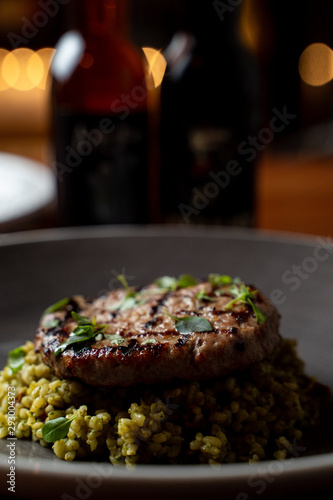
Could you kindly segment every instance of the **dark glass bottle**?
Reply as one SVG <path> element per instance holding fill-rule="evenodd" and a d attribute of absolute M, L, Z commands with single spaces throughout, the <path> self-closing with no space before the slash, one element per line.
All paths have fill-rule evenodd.
<path fill-rule="evenodd" d="M 255 135 L 260 123 L 260 102 L 259 83 L 254 62 L 239 40 L 238 33 L 239 7 L 221 17 L 218 10 L 219 3 L 208 0 L 184 1 L 185 8 L 179 24 L 179 29 L 164 52 L 168 64 L 161 91 L 161 159 L 162 213 L 164 222 L 179 223 L 177 222 L 250 226 L 254 224 L 254 189 L 256 152 L 251 155 L 247 147 L 248 137 Z"/>
<path fill-rule="evenodd" d="M 127 6 L 125 0 L 73 0 L 73 31 L 69 31 L 60 39 L 51 69 L 53 76 L 53 114 L 55 158 L 54 165 L 57 175 L 60 225 L 87 225 L 113 223 L 146 223 L 148 219 L 147 114 L 147 96 L 144 65 L 140 54 L 127 38 Z"/>

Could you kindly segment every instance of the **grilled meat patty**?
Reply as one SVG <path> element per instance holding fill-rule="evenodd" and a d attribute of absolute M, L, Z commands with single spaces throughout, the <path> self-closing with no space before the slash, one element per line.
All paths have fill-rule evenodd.
<path fill-rule="evenodd" d="M 206 379 L 243 369 L 269 356 L 280 341 L 279 328 L 279 314 L 273 305 L 260 293 L 249 287 L 253 294 L 252 305 L 239 301 L 226 308 L 234 297 L 230 292 L 230 285 L 216 288 L 209 281 L 167 292 L 154 284 L 150 285 L 130 294 L 125 290 L 112 291 L 107 295 L 88 302 L 83 296 L 73 296 L 62 310 L 43 315 L 36 337 L 36 350 L 40 352 L 45 363 L 61 378 L 74 378 L 92 386 L 119 387 L 133 386 L 142 383 L 156 383 L 170 381 L 174 379 L 191 380 Z M 104 329 L 95 327 L 98 332 L 93 338 L 64 347 L 78 329 L 77 317 L 73 311 L 89 319 L 93 324 L 104 325 Z M 176 318 L 193 317 L 206 318 L 211 326 L 211 331 L 191 332 L 183 333 Z M 253 307 L 259 307 L 266 319 L 259 325 Z"/>

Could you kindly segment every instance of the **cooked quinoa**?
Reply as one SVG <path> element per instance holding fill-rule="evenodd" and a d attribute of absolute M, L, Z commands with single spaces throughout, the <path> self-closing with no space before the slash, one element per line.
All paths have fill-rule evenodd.
<path fill-rule="evenodd" d="M 34 350 L 34 344 L 28 341 L 23 347 L 26 354 L 23 366 L 15 373 L 8 365 L 0 373 L 0 437 L 5 439 L 8 434 L 8 388 L 15 388 L 15 434 L 17 438 L 31 439 L 45 446 L 50 446 L 58 457 L 66 460 L 108 458 L 113 465 L 125 464 L 129 466 L 139 463 L 159 463 L 166 464 L 255 462 L 274 458 L 280 460 L 292 455 L 295 443 L 299 443 L 305 429 L 318 424 L 320 407 L 318 385 L 315 380 L 305 375 L 303 362 L 297 357 L 295 341 L 284 339 L 269 360 L 262 361 L 243 371 L 209 381 L 199 382 L 177 382 L 157 386 L 144 386 L 128 389 L 99 389 L 86 386 L 76 381 L 57 378 Z M 55 418 L 76 416 L 71 422 L 67 436 L 50 445 L 43 439 L 42 428 L 45 422 Z"/>

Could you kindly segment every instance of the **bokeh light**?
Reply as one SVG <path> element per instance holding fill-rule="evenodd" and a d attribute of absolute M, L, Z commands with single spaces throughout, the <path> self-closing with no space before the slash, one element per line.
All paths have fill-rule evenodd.
<path fill-rule="evenodd" d="M 39 84 L 38 83 L 38 88 L 43 89 L 45 90 L 47 83 L 49 75 L 50 66 L 55 53 L 55 48 L 46 47 L 37 51 L 37 53 L 41 59 L 43 63 L 43 76 Z"/>
<path fill-rule="evenodd" d="M 302 53 L 299 60 L 299 74 L 304 82 L 312 86 L 322 86 L 332 80 L 333 76 L 333 52 L 331 48 L 325 44 L 321 43 L 313 43 L 307 47 Z"/>
<path fill-rule="evenodd" d="M 30 81 L 31 88 L 37 87 L 40 83 L 44 75 L 44 65 L 42 60 L 40 56 L 37 52 L 34 52 L 29 58 L 27 62 L 26 70 L 27 80 Z"/>
<path fill-rule="evenodd" d="M 162 82 L 165 72 L 167 63 L 164 57 L 159 50 L 153 48 L 147 47 L 143 47 L 142 49 L 148 62 L 149 68 L 149 76 L 152 77 L 155 88 L 159 86 Z"/>
<path fill-rule="evenodd" d="M 46 47 L 36 52 L 30 49 L 24 48 L 16 49 L 10 52 L 0 48 L 0 90 L 6 90 L 10 88 L 20 91 L 27 91 L 36 88 L 45 89 L 49 72 L 50 65 L 56 49 Z"/>
<path fill-rule="evenodd" d="M 16 86 L 20 73 L 20 68 L 19 63 L 14 53 L 15 51 L 10 52 L 4 57 L 1 68 L 1 75 L 4 82 L 10 87 Z"/>
<path fill-rule="evenodd" d="M 3 61 L 9 53 L 7 50 L 3 49 L 0 48 L 0 91 L 7 90 L 10 86 L 5 80 L 3 77 L 2 72 Z"/>

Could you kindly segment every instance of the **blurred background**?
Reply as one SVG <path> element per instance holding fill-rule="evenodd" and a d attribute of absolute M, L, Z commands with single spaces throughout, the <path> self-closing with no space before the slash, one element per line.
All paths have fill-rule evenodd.
<path fill-rule="evenodd" d="M 202 2 L 193 2 L 190 11 L 185 0 L 130 0 L 128 13 L 129 37 L 145 61 L 145 71 L 153 80 L 148 97 L 149 112 L 152 117 L 154 142 L 149 155 L 158 172 L 148 194 L 156 216 L 142 222 L 223 223 L 310 234 L 331 235 L 333 227 L 333 3 L 328 0 L 289 1 L 283 0 L 245 0 L 205 1 L 218 24 L 216 39 L 211 39 L 213 29 L 208 18 L 199 16 Z M 60 37 L 73 27 L 72 0 L 0 0 L 0 232 L 60 226 L 54 167 L 55 155 L 52 122 L 52 82 L 49 69 Z M 177 218 L 166 201 L 186 160 L 168 146 L 175 143 L 171 130 L 176 134 L 180 122 L 192 121 L 203 113 L 217 109 L 220 117 L 227 102 L 238 103 L 225 111 L 228 122 L 222 120 L 217 139 L 216 115 L 206 131 L 207 135 L 191 130 L 190 141 L 194 142 L 196 168 L 206 162 L 203 143 L 221 141 L 229 148 L 229 156 L 225 156 L 225 163 L 241 158 L 256 164 L 251 167 L 251 179 L 244 178 L 241 193 L 235 203 L 241 205 L 248 195 L 251 215 L 245 216 L 245 208 L 234 218 L 220 219 L 205 207 L 205 217 L 201 217 L 201 207 L 214 196 L 214 185 L 208 186 L 207 172 L 212 173 L 211 163 L 206 167 L 205 196 L 195 199 L 195 183 L 191 182 L 192 204 L 185 202 L 185 217 Z M 198 40 L 211 40 L 210 55 L 205 47 L 197 52 L 196 30 L 199 25 Z M 172 195 L 182 200 L 185 178 Z M 199 83 L 191 102 L 187 99 L 193 89 L 191 81 Z M 210 70 L 201 65 L 198 54 L 208 62 Z M 235 145 L 230 153 L 231 131 Z M 171 166 L 176 155 L 182 161 Z M 108 65 L 108 53 L 104 51 L 103 57 Z M 186 66 L 191 56 L 191 66 Z M 163 166 L 166 158 L 169 166 Z"/>

